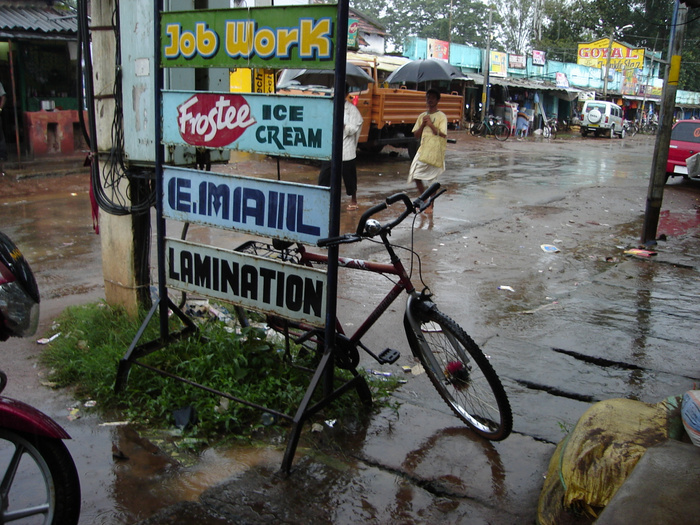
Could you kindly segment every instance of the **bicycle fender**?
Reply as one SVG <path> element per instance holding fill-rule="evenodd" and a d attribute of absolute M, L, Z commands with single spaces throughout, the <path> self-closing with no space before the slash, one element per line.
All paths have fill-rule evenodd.
<path fill-rule="evenodd" d="M 37 409 L 23 402 L 9 398 L 4 397 L 0 397 L 0 427 L 6 428 L 20 432 L 42 436 L 55 439 L 71 439 L 66 431 L 51 418 Z"/>
<path fill-rule="evenodd" d="M 404 326 L 408 342 L 414 357 L 419 358 L 419 352 L 417 346 L 416 333 L 420 333 L 420 320 L 415 317 L 415 312 L 426 312 L 436 307 L 432 301 L 421 299 L 415 295 L 409 295 L 406 306 L 404 316 Z"/>

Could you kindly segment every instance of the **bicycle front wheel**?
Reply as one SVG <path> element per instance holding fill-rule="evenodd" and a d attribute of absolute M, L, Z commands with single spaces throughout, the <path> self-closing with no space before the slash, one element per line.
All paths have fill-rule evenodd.
<path fill-rule="evenodd" d="M 493 129 L 495 137 L 500 141 L 506 141 L 510 135 L 510 128 L 503 124 L 496 124 Z"/>
<path fill-rule="evenodd" d="M 508 437 L 512 429 L 512 414 L 510 405 L 503 387 L 491 364 L 478 346 L 457 323 L 434 308 L 430 309 L 416 307 L 421 303 L 408 303 L 413 305 L 410 317 L 405 319 L 405 328 L 414 354 L 419 357 L 429 378 L 443 399 L 459 418 L 480 435 L 490 440 L 499 441 Z"/>

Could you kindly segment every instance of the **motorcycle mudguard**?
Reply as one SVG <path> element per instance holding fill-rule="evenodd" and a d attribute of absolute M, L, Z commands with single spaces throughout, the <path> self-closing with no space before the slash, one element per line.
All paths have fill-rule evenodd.
<path fill-rule="evenodd" d="M 55 439 L 71 439 L 65 430 L 48 416 L 37 409 L 25 403 L 9 398 L 0 396 L 0 428 L 6 428 L 20 432 L 39 435 Z"/>

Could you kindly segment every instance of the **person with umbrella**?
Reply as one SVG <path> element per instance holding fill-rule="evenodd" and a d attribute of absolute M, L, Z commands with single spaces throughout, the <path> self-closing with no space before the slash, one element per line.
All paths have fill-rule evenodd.
<path fill-rule="evenodd" d="M 346 94 L 344 108 L 344 125 L 343 132 L 342 165 L 341 171 L 346 190 L 346 194 L 351 197 L 351 201 L 347 208 L 349 210 L 357 210 L 358 206 L 356 196 L 357 187 L 356 152 L 361 129 L 363 124 L 363 119 L 361 113 L 355 105 L 348 100 L 349 86 L 346 84 Z M 330 186 L 331 172 L 331 166 L 330 162 L 323 162 L 319 174 L 318 185 L 325 186 Z"/>
<path fill-rule="evenodd" d="M 427 110 L 419 115 L 412 130 L 416 139 L 420 139 L 420 145 L 414 158 L 409 171 L 408 182 L 415 181 L 418 191 L 422 194 L 425 190 L 425 184 L 431 185 L 445 169 L 445 155 L 447 139 L 447 116 L 437 108 L 440 98 L 440 93 L 434 89 L 429 89 L 426 93 L 426 100 Z M 425 210 L 428 214 L 432 213 L 432 206 Z"/>

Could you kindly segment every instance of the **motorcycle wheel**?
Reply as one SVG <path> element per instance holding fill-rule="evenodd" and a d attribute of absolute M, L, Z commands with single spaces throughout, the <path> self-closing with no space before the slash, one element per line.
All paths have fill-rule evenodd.
<path fill-rule="evenodd" d="M 32 523 L 41 523 L 45 525 L 74 525 L 78 523 L 81 499 L 78 473 L 70 454 L 62 441 L 0 428 L 0 479 L 4 480 L 0 488 L 0 523 L 6 523 L 25 516 Z M 26 523 L 20 520 L 16 523 Z"/>
<path fill-rule="evenodd" d="M 549 126 L 545 125 L 543 129 L 543 137 L 545 138 L 549 138 L 551 134 Z"/>

